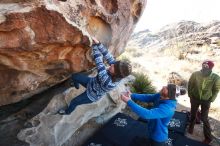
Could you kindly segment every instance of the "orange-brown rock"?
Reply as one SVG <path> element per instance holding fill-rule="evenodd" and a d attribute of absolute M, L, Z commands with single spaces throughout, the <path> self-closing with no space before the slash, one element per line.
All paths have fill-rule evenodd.
<path fill-rule="evenodd" d="M 111 0 L 107 1 L 101 0 L 50 0 L 20 0 L 2 0 L 0 3 L 0 105 L 3 105 L 19 101 L 48 88 L 66 79 L 71 73 L 83 71 L 90 69 L 95 66 L 90 56 L 91 52 L 91 43 L 93 37 L 99 40 L 106 45 L 115 56 L 117 56 L 122 53 L 127 42 L 145 6 L 146 0 L 126 0 L 122 1 L 116 0 Z"/>

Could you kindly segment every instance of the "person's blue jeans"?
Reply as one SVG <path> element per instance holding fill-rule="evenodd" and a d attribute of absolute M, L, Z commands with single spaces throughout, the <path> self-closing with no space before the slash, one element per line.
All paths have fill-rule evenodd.
<path fill-rule="evenodd" d="M 71 79 L 73 82 L 78 83 L 85 87 L 86 89 L 88 82 L 89 82 L 91 78 L 86 75 L 82 73 L 74 73 L 76 74 L 72 74 Z"/>
<path fill-rule="evenodd" d="M 70 114 L 76 107 L 77 106 L 83 104 L 92 103 L 92 102 L 88 97 L 86 91 L 84 92 L 73 99 L 71 101 L 68 107 L 65 111 L 66 114 Z M 89 82 L 91 78 L 81 73 L 75 73 L 77 74 L 73 74 L 71 77 L 72 81 L 76 83 L 79 83 L 86 88 L 88 83 Z"/>

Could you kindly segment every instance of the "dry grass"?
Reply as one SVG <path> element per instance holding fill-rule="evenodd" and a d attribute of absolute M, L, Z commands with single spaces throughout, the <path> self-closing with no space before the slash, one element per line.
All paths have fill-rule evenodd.
<path fill-rule="evenodd" d="M 129 53 L 132 53 L 137 51 L 137 48 L 131 47 L 130 49 L 128 46 L 128 49 L 127 47 L 125 51 Z"/>
<path fill-rule="evenodd" d="M 143 56 L 143 53 L 138 52 L 134 52 L 133 54 L 132 52 L 132 57 L 139 57 Z"/>
<path fill-rule="evenodd" d="M 220 48 L 220 40 L 219 41 L 218 39 L 217 44 Z"/>

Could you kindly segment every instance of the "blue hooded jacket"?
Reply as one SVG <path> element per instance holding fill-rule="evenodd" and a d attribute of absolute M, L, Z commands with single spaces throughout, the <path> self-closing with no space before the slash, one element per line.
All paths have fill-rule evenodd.
<path fill-rule="evenodd" d="M 154 107 L 151 109 L 147 109 L 140 106 L 131 100 L 129 100 L 127 104 L 131 107 L 132 111 L 136 113 L 139 116 L 144 119 L 148 119 L 149 120 L 148 125 L 148 131 L 147 136 L 157 142 L 164 142 L 168 140 L 168 126 L 169 122 L 173 116 L 175 112 L 177 101 L 175 100 L 160 100 L 160 93 L 154 94 L 133 94 L 135 93 L 131 94 L 131 98 L 134 100 L 137 100 L 145 102 L 152 102 L 154 103 Z"/>

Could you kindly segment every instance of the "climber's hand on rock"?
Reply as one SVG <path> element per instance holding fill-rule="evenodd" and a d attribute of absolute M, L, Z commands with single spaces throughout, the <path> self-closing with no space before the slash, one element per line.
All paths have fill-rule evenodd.
<path fill-rule="evenodd" d="M 92 37 L 93 43 L 94 44 L 99 44 L 100 43 L 96 38 Z"/>

